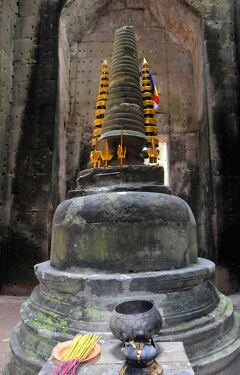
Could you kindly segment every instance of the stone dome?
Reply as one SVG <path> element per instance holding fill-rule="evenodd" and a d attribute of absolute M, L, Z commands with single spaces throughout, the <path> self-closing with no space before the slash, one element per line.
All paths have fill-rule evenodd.
<path fill-rule="evenodd" d="M 197 261 L 197 247 L 196 224 L 192 211 L 186 202 L 175 196 L 160 193 L 138 192 L 111 192 L 88 195 L 67 200 L 61 203 L 56 210 L 53 221 L 51 256 L 51 265 L 62 270 L 73 268 L 81 268 L 88 267 L 120 272 L 166 270 L 184 267 Z"/>

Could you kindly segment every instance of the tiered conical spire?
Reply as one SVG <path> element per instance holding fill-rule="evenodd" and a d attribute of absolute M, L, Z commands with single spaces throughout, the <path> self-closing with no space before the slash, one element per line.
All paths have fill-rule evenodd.
<path fill-rule="evenodd" d="M 144 106 L 144 114 L 145 132 L 147 140 L 147 151 L 150 163 L 153 164 L 157 163 L 158 153 L 157 147 L 158 145 L 158 137 L 157 139 L 158 130 L 156 124 L 156 120 L 154 106 L 152 90 L 152 83 L 150 77 L 149 70 L 149 66 L 145 58 L 144 58 L 142 71 L 141 82 L 142 95 Z"/>
<path fill-rule="evenodd" d="M 120 159 L 127 164 L 139 164 L 144 163 L 140 155 L 146 142 L 144 123 L 143 103 L 141 95 L 139 76 L 139 65 L 134 28 L 130 26 L 126 26 L 116 31 L 114 42 L 113 53 L 110 72 L 110 77 L 109 92 L 105 118 L 99 143 L 102 150 L 104 147 L 104 142 L 108 139 L 109 152 L 114 155 L 110 163 L 111 165 L 118 164 Z M 124 145 L 124 148 L 120 150 L 119 146 Z"/>
<path fill-rule="evenodd" d="M 102 64 L 101 74 L 99 88 L 99 94 L 97 98 L 94 125 L 94 129 L 93 133 L 94 137 L 92 140 L 93 151 L 92 151 L 90 156 L 91 162 L 93 167 L 100 166 L 102 158 L 101 157 L 101 152 L 97 148 L 97 144 L 99 139 L 101 135 L 105 114 L 107 98 L 108 97 L 109 79 L 109 72 L 107 60 L 104 60 Z"/>

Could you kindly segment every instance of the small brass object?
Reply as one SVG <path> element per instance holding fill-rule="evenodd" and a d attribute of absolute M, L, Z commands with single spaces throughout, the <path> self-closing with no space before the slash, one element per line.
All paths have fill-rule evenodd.
<path fill-rule="evenodd" d="M 144 344 L 142 343 L 137 343 L 136 348 L 136 357 L 138 362 L 140 363 L 142 351 L 144 347 Z"/>
<path fill-rule="evenodd" d="M 121 142 L 118 146 L 118 152 L 117 150 L 118 160 L 120 165 L 124 165 L 125 164 L 126 156 L 126 148 L 127 147 L 123 146 L 123 134 L 121 130 Z"/>
<path fill-rule="evenodd" d="M 101 166 L 101 162 L 102 158 L 101 157 L 101 152 L 96 150 L 92 150 L 94 151 L 91 151 L 90 156 L 91 164 L 93 168 L 99 167 Z"/>
<path fill-rule="evenodd" d="M 133 368 L 128 364 L 124 364 L 120 369 L 118 373 L 118 375 L 137 375 L 135 374 L 142 375 L 163 375 L 163 369 L 162 365 L 157 362 L 158 361 L 153 361 L 150 365 L 144 368 Z"/>
<path fill-rule="evenodd" d="M 152 164 L 157 164 L 157 160 L 159 153 L 157 149 L 156 148 L 154 137 L 152 137 L 151 146 L 151 147 L 147 149 L 147 151 L 149 159 L 149 163 Z"/>

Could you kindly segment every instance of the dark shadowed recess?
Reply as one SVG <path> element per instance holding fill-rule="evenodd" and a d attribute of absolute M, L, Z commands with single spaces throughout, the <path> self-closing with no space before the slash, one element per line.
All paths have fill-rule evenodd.
<path fill-rule="evenodd" d="M 41 245 L 49 243 L 49 234 L 46 230 L 46 222 L 50 222 L 53 210 L 52 205 L 51 188 L 55 125 L 55 111 L 58 75 L 58 31 L 59 17 L 64 1 L 53 2 L 45 1 L 40 5 L 38 21 L 35 33 L 37 41 L 33 59 L 37 62 L 32 67 L 29 81 L 25 111 L 21 126 L 22 130 L 16 158 L 15 177 L 13 183 L 12 192 L 14 199 L 12 207 L 11 224 L 0 245 L 1 249 L 1 271 L 1 283 L 19 283 L 23 282 L 36 283 L 33 269 L 33 265 L 43 260 Z"/>
<path fill-rule="evenodd" d="M 218 230 L 217 237 L 217 243 L 218 251 L 216 260 L 218 264 L 228 267 L 240 283 L 240 238 L 239 234 L 240 222 L 240 201 L 239 197 L 240 185 L 240 130 L 239 79 L 239 65 L 238 71 L 232 78 L 231 66 L 227 67 L 222 64 L 222 57 L 219 52 L 221 45 L 218 39 L 214 37 L 216 45 L 213 52 L 210 44 L 208 45 L 208 54 L 210 55 L 214 52 L 216 60 L 219 64 L 210 64 L 210 73 L 214 83 L 216 100 L 212 118 L 213 128 L 213 133 L 216 137 L 219 153 L 219 157 L 213 166 L 213 171 L 215 201 L 217 212 L 217 226 Z M 236 22 L 235 35 L 232 36 L 236 41 L 237 50 L 236 53 L 236 58 L 239 63 L 240 32 L 238 22 L 240 14 L 240 3 L 238 0 L 235 15 Z M 229 90 L 222 90 L 224 88 L 224 82 L 227 82 Z M 206 28 L 206 32 L 210 33 L 212 29 Z"/>

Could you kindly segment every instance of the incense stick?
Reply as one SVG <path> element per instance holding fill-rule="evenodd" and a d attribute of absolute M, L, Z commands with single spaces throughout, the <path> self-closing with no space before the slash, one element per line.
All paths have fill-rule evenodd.
<path fill-rule="evenodd" d="M 71 343 L 65 352 L 63 358 L 59 363 L 52 374 L 53 375 L 76 375 L 76 372 L 79 367 L 88 356 L 93 349 L 97 343 L 101 339 L 101 335 L 91 334 L 87 334 L 83 335 L 76 335 L 73 339 Z"/>

